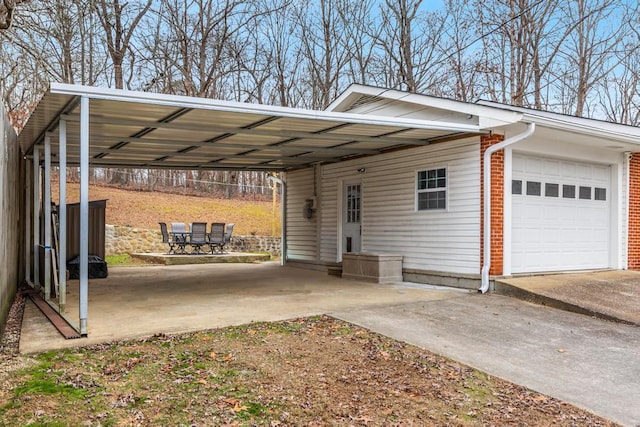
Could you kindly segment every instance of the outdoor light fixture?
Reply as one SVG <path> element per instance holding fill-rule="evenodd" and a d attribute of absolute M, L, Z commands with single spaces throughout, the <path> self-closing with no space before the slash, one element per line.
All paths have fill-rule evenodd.
<path fill-rule="evenodd" d="M 361 173 L 365 173 L 366 172 L 366 168 L 362 167 L 362 168 L 357 169 L 357 172 Z"/>

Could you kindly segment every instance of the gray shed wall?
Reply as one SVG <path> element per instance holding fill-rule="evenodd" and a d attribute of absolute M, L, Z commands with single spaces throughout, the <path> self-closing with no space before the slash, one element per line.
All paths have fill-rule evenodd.
<path fill-rule="evenodd" d="M 5 107 L 0 102 L 0 332 L 3 330 L 14 298 L 21 275 L 21 230 L 23 223 L 20 214 L 22 199 L 20 192 L 20 179 L 21 175 L 20 166 L 20 152 L 15 132 L 7 117 Z"/>

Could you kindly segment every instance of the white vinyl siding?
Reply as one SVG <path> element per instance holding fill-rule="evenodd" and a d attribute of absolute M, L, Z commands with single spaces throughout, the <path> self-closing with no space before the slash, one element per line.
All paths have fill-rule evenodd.
<path fill-rule="evenodd" d="M 314 169 L 309 168 L 301 170 L 287 173 L 286 179 L 287 183 L 287 248 L 288 258 L 294 260 L 304 260 L 315 261 L 317 258 L 317 213 L 310 220 L 303 217 L 303 208 L 306 200 L 313 195 L 314 185 L 313 177 Z"/>
<path fill-rule="evenodd" d="M 324 204 L 321 213 L 321 261 L 334 262 L 339 259 L 337 251 L 339 189 L 345 180 L 362 179 L 362 251 L 400 254 L 404 256 L 403 268 L 440 271 L 467 274 L 479 273 L 480 237 L 479 139 L 475 139 L 437 144 L 324 166 L 322 181 L 322 199 Z M 447 168 L 447 210 L 416 211 L 415 204 L 417 170 Z M 361 167 L 367 168 L 364 175 L 356 171 Z"/>

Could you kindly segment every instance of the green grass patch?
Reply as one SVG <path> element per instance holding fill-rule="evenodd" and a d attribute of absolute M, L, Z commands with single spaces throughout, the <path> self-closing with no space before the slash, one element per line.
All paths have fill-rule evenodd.
<path fill-rule="evenodd" d="M 44 379 L 34 378 L 19 386 L 14 391 L 14 396 L 17 398 L 25 394 L 32 395 L 52 395 L 57 394 L 62 395 L 68 399 L 81 399 L 85 397 L 86 391 L 82 389 L 77 389 L 72 386 L 64 384 L 58 384 L 57 381 L 50 379 Z"/>
<path fill-rule="evenodd" d="M 137 266 L 142 266 L 154 264 L 134 257 L 129 254 L 117 254 L 113 255 L 106 255 L 105 260 L 108 266 L 118 267 Z"/>

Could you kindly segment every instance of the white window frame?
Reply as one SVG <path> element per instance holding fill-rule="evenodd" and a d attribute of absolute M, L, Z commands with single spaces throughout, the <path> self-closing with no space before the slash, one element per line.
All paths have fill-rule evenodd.
<path fill-rule="evenodd" d="M 435 167 L 432 167 L 416 169 L 414 173 L 415 208 L 415 212 L 446 212 L 449 208 L 449 172 L 447 166 L 439 166 Z M 426 172 L 428 176 L 428 171 L 437 171 L 443 169 L 445 172 L 445 186 L 432 188 L 420 189 L 418 188 L 419 182 L 419 174 L 422 172 Z M 428 193 L 439 192 L 444 190 L 445 194 L 445 208 L 429 208 L 419 209 L 419 195 L 423 193 Z"/>

